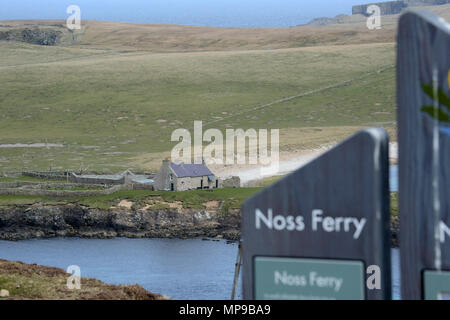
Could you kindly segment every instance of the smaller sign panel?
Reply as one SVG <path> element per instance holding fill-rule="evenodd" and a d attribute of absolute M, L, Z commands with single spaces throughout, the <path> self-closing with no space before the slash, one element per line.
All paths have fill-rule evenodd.
<path fill-rule="evenodd" d="M 424 271 L 424 298 L 427 300 L 450 300 L 450 272 L 428 271 Z"/>
<path fill-rule="evenodd" d="M 398 32 L 397 76 L 399 171 L 399 199 L 401 278 L 402 299 L 415 300 L 424 298 L 423 275 L 425 270 L 450 270 L 450 95 L 450 25 L 444 19 L 426 11 L 409 11 L 400 17 Z"/>
<path fill-rule="evenodd" d="M 262 300 L 364 300 L 364 264 L 360 261 L 349 261 L 291 258 L 262 257 L 255 257 L 254 266 L 255 299 Z"/>

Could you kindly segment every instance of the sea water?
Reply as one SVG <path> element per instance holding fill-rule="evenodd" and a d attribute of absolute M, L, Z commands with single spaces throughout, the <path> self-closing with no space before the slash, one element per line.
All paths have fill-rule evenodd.
<path fill-rule="evenodd" d="M 125 238 L 105 239 L 54 238 L 25 240 L 14 242 L 0 241 L 0 258 L 10 260 L 49 266 L 55 266 L 66 270 L 69 265 L 76 265 L 80 267 L 82 277 L 95 278 L 107 283 L 116 284 L 139 284 L 149 291 L 162 294 L 177 299 L 230 299 L 232 289 L 236 258 L 238 247 L 236 243 L 228 243 L 224 240 L 216 241 L 206 241 L 199 239 L 182 240 L 178 239 L 129 239 Z M 399 255 L 397 249 L 392 249 L 392 265 L 393 295 L 397 300 L 400 296 Z M 237 298 L 241 298 L 241 290 L 239 289 Z"/>
<path fill-rule="evenodd" d="M 116 284 L 139 284 L 151 292 L 158 293 L 177 299 L 230 299 L 231 295 L 238 247 L 236 243 L 230 243 L 224 240 L 217 241 L 196 239 L 183 240 L 177 239 L 129 239 L 125 238 L 103 239 L 56 238 L 50 239 L 33 239 L 14 242 L 0 241 L 0 259 L 4 259 L 57 267 L 65 269 L 71 265 L 78 265 L 81 270 L 81 276 L 95 278 L 107 283 Z M 393 299 L 400 299 L 400 266 L 398 249 L 391 249 L 392 267 Z M 397 176 L 399 167 L 390 165 L 390 191 L 398 191 L 398 186 Z M 241 298 L 241 290 L 238 290 L 238 298 Z"/>

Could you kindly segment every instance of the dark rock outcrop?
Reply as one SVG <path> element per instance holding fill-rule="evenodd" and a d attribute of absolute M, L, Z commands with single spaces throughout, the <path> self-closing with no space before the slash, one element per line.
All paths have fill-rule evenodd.
<path fill-rule="evenodd" d="M 387 2 L 373 3 L 378 6 L 379 6 L 381 11 L 381 15 L 386 15 L 399 14 L 403 9 L 407 7 L 407 5 L 402 1 L 389 1 Z M 367 4 L 365 5 L 361 5 L 353 6 L 352 9 L 352 13 L 353 15 L 357 14 L 361 14 L 367 16 L 368 16 L 367 9 L 371 4 Z"/>
<path fill-rule="evenodd" d="M 239 240 L 241 236 L 240 229 L 240 213 L 236 210 L 221 214 L 205 210 L 189 209 L 178 210 L 172 209 L 157 210 L 107 209 L 94 209 L 74 204 L 68 204 L 59 206 L 37 205 L 0 208 L 0 240 L 19 240 L 33 238 L 68 237 L 99 238 L 125 237 L 132 238 L 194 238 L 198 237 L 219 238 L 235 241 Z M 391 222 L 392 240 L 390 244 L 394 247 L 398 247 L 398 233 L 399 225 L 397 216 L 393 216 Z"/>
<path fill-rule="evenodd" d="M 183 238 L 206 237 L 220 237 L 230 240 L 238 240 L 240 236 L 240 216 L 238 212 L 231 212 L 222 215 L 214 212 L 209 212 L 205 210 L 185 209 L 181 212 L 174 209 L 154 210 L 110 209 L 101 210 L 89 208 L 74 204 L 68 204 L 59 206 L 49 206 L 37 205 L 0 208 L 0 239 L 7 240 L 18 240 L 32 238 L 67 237 L 107 238 L 116 237 L 143 238 Z"/>
<path fill-rule="evenodd" d="M 41 29 L 36 27 L 34 28 L 24 28 L 12 29 L 4 31 L 0 31 L 0 40 L 13 41 L 18 41 L 33 44 L 51 46 L 58 44 L 59 41 L 64 32 L 52 29 Z"/>

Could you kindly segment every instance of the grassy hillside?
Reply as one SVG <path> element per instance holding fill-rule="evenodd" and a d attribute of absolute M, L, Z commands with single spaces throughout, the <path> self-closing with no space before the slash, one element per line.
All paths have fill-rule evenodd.
<path fill-rule="evenodd" d="M 82 21 L 82 29 L 72 34 L 63 28 L 65 21 L 60 20 L 22 21 L 8 21 L 0 22 L 0 30 L 15 30 L 23 28 L 33 29 L 36 24 L 42 29 L 52 28 L 62 33 L 60 45 L 101 50 L 114 50 L 123 52 L 138 51 L 167 52 L 229 51 L 265 49 L 295 48 L 299 47 L 329 45 L 392 42 L 395 36 L 395 24 L 386 22 L 384 32 L 374 33 L 366 28 L 364 16 L 350 17 L 342 24 L 322 27 L 302 26 L 287 28 L 223 28 L 175 25 L 88 21 Z"/>
<path fill-rule="evenodd" d="M 132 202 L 134 209 L 141 209 L 145 207 L 149 209 L 164 209 L 153 205 L 158 205 L 161 201 L 169 203 L 181 202 L 183 208 L 206 208 L 205 203 L 213 200 L 222 202 L 226 204 L 228 208 L 237 209 L 241 207 L 243 201 L 262 189 L 260 188 L 222 188 L 211 191 L 205 190 L 193 190 L 182 192 L 159 191 L 137 190 L 127 190 L 119 191 L 109 195 L 104 195 L 80 197 L 53 197 L 33 196 L 11 195 L 0 195 L 0 207 L 4 207 L 20 205 L 46 204 L 51 205 L 63 205 L 69 203 L 74 203 L 90 207 L 90 208 L 107 209 L 118 205 L 120 201 L 125 199 Z"/>
<path fill-rule="evenodd" d="M 322 143 L 337 141 L 360 128 L 370 126 L 383 126 L 392 131 L 395 123 L 395 23 L 397 16 L 387 17 L 382 30 L 368 31 L 362 18 L 352 17 L 347 23 L 323 27 L 308 26 L 273 29 L 223 29 L 219 28 L 132 24 L 87 21 L 73 43 L 66 42 L 52 47 L 0 40 L 0 171 L 63 169 L 81 169 L 115 171 L 126 168 L 156 169 L 175 143 L 169 142 L 172 131 L 178 128 L 192 129 L 194 120 L 204 120 L 204 128 L 256 128 L 281 129 L 281 150 L 290 151 L 309 145 L 312 140 Z M 59 143 L 62 147 L 36 148 L 4 148 L 1 144 Z M 21 21 L 0 22 L 1 28 L 17 28 L 32 23 Z M 308 132 L 322 131 L 320 139 L 311 139 Z M 50 21 L 38 23 L 47 27 L 59 24 Z M 439 9 L 447 16 L 446 5 Z"/>
<path fill-rule="evenodd" d="M 394 44 L 374 44 L 318 47 L 267 51 L 224 52 L 172 54 L 88 52 L 71 48 L 50 47 L 0 42 L 0 50 L 9 62 L 1 67 L 0 124 L 0 143 L 28 143 L 43 142 L 64 144 L 64 148 L 1 148 L 0 160 L 4 171 L 27 169 L 70 168 L 86 167 L 99 170 L 115 170 L 128 167 L 137 156 L 150 153 L 161 159 L 160 153 L 171 149 L 170 134 L 176 128 L 192 128 L 194 120 L 202 120 L 211 127 L 276 128 L 296 128 L 326 126 L 362 126 L 376 122 L 392 124 L 394 117 Z M 264 106 L 285 97 L 294 97 L 287 101 Z"/>
<path fill-rule="evenodd" d="M 153 24 L 121 23 L 116 22 L 82 21 L 82 29 L 72 34 L 63 29 L 65 21 L 59 20 L 38 21 L 41 28 L 55 28 L 63 34 L 60 41 L 62 45 L 101 50 L 134 51 L 172 52 L 217 51 L 268 49 L 291 48 L 329 45 L 366 44 L 394 42 L 399 15 L 382 16 L 382 30 L 375 31 L 366 29 L 366 17 L 360 15 L 350 16 L 342 15 L 335 19 L 338 23 L 325 26 L 308 25 L 286 28 L 224 28 L 189 26 Z M 2 21 L 0 25 L 0 31 L 13 28 L 32 27 L 37 21 Z M 446 5 L 421 7 L 415 9 L 427 10 L 450 20 L 450 4 Z"/>
<path fill-rule="evenodd" d="M 173 208 L 168 204 L 180 204 L 182 208 L 201 209 L 206 209 L 209 201 L 217 201 L 222 203 L 220 213 L 227 214 L 229 209 L 240 209 L 244 201 L 269 185 L 273 184 L 282 177 L 271 177 L 258 182 L 255 187 L 241 188 L 232 188 L 216 189 L 212 191 L 202 190 L 193 190 L 182 192 L 135 190 L 129 190 L 119 191 L 109 195 L 92 196 L 82 197 L 57 197 L 53 198 L 49 197 L 32 196 L 12 195 L 0 195 L 0 208 L 6 208 L 10 206 L 39 204 L 44 205 L 65 205 L 69 203 L 82 205 L 90 208 L 101 209 L 109 209 L 112 207 L 118 207 L 122 200 L 131 201 L 133 210 L 145 209 L 150 210 L 159 210 Z M 394 216 L 398 215 L 398 192 L 391 192 L 391 214 Z"/>
<path fill-rule="evenodd" d="M 381 20 L 382 24 L 382 30 L 376 31 L 368 30 L 366 26 L 366 18 L 361 15 L 350 16 L 342 15 L 335 19 L 340 23 L 324 26 L 309 25 L 286 28 L 223 28 L 188 26 L 172 25 L 84 21 L 81 30 L 72 35 L 65 32 L 61 40 L 62 44 L 85 48 L 104 50 L 133 51 L 170 52 L 218 51 L 268 49 L 292 48 L 312 46 L 385 43 L 395 41 L 396 28 L 399 15 L 383 16 Z M 421 7 L 420 10 L 428 10 L 445 18 L 450 19 L 450 4 L 445 5 Z M 36 21 L 6 21 L 0 25 L 7 25 L 11 27 L 36 24 Z M 44 27 L 58 27 L 64 24 L 64 21 L 51 20 L 38 22 Z"/>

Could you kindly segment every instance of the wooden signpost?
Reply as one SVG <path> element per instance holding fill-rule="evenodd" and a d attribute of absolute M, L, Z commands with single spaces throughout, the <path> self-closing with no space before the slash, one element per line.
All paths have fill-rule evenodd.
<path fill-rule="evenodd" d="M 244 299 L 391 299 L 390 235 L 389 222 L 388 137 L 383 129 L 367 129 L 356 134 L 313 161 L 247 200 L 242 208 L 243 292 Z M 367 286 L 367 280 L 373 270 L 376 287 Z"/>
<path fill-rule="evenodd" d="M 398 37 L 397 74 L 399 169 L 400 250 L 401 258 L 401 283 L 403 299 L 448 299 L 450 295 L 450 96 L 450 26 L 442 19 L 430 13 L 410 11 L 400 17 Z"/>

